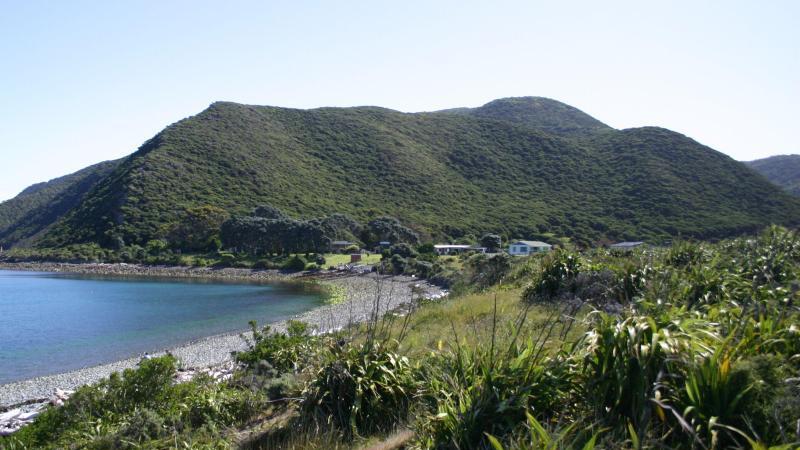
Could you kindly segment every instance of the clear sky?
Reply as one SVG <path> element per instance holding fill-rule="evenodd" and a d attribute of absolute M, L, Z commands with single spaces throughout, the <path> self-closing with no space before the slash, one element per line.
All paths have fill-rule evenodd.
<path fill-rule="evenodd" d="M 93 163 L 127 155 L 168 124 L 199 112 L 216 100 L 295 107 L 378 105 L 408 112 L 480 105 L 500 97 L 530 95 L 545 96 L 566 102 L 619 129 L 653 124 L 673 129 L 740 160 L 800 152 L 797 109 L 800 104 L 800 1 L 597 1 L 575 2 L 537 1 L 334 1 L 322 2 L 216 1 L 0 1 L 0 200 L 8 199 L 28 185 L 75 171 Z"/>

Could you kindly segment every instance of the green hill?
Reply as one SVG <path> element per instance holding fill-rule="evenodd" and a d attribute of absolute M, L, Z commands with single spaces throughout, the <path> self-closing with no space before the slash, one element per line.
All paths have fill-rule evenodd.
<path fill-rule="evenodd" d="M 800 155 L 777 155 L 772 157 L 751 161 L 745 163 L 775 184 L 794 195 L 800 196 Z"/>
<path fill-rule="evenodd" d="M 515 97 L 495 100 L 477 108 L 459 108 L 441 111 L 440 112 L 507 121 L 519 125 L 525 126 L 556 135 L 573 137 L 590 135 L 598 131 L 611 130 L 608 126 L 578 109 L 555 100 L 541 97 Z"/>
<path fill-rule="evenodd" d="M 84 195 L 100 180 L 107 176 L 120 161 L 107 161 L 83 169 L 77 172 L 45 182 L 35 184 L 27 188 L 13 199 L 0 203 L 0 247 L 10 245 L 14 243 L 24 243 L 40 233 L 77 205 L 82 200 Z"/>
<path fill-rule="evenodd" d="M 719 237 L 756 229 L 770 223 L 795 224 L 800 220 L 800 200 L 787 195 L 739 163 L 680 134 L 657 128 L 614 130 L 574 108 L 549 99 L 517 98 L 494 101 L 479 108 L 423 113 L 403 113 L 378 107 L 295 109 L 217 102 L 201 113 L 167 127 L 91 186 L 76 204 L 57 210 L 43 204 L 30 209 L 45 210 L 54 221 L 25 245 L 54 246 L 93 241 L 107 246 L 119 236 L 127 243 L 142 243 L 164 234 L 167 225 L 177 220 L 188 206 L 215 205 L 236 216 L 260 204 L 270 204 L 299 219 L 344 212 L 362 221 L 381 215 L 393 215 L 423 234 L 444 238 L 494 231 L 513 237 L 532 237 L 550 233 L 582 239 L 660 239 L 674 236 Z M 17 242 L 19 223 L 12 220 L 0 235 L 6 245 Z M 27 202 L 22 196 L 0 205 L 0 215 L 12 217 L 5 212 L 10 202 Z"/>

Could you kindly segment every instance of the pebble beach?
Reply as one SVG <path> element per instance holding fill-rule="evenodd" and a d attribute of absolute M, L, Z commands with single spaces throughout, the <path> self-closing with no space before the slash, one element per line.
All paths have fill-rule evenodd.
<path fill-rule="evenodd" d="M 278 281 L 299 280 L 319 282 L 340 287 L 345 297 L 335 304 L 327 304 L 300 314 L 293 318 L 307 323 L 321 333 L 343 328 L 395 310 L 417 298 L 438 298 L 447 294 L 439 288 L 414 278 L 371 274 L 354 274 L 346 272 L 324 272 L 313 274 L 287 274 L 276 271 L 255 271 L 247 269 L 222 269 L 167 267 L 152 267 L 123 264 L 1 264 L 1 269 L 127 276 L 166 277 L 185 277 L 247 281 Z M 99 381 L 112 373 L 135 367 L 145 355 L 133 355 L 127 359 L 68 372 L 29 379 L 0 385 L 0 412 L 14 408 L 31 409 L 50 400 L 57 390 L 69 391 L 83 385 Z M 246 349 L 246 330 L 232 333 L 212 336 L 171 348 L 153 349 L 150 354 L 156 356 L 169 352 L 178 358 L 182 368 L 194 370 L 229 365 L 232 360 L 231 352 Z M 286 321 L 268 324 L 275 330 L 284 330 Z"/>

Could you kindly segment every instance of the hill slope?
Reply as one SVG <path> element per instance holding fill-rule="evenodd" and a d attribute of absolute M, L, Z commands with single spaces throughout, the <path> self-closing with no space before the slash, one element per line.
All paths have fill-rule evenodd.
<path fill-rule="evenodd" d="M 100 180 L 106 177 L 120 161 L 106 161 L 91 166 L 74 173 L 45 182 L 35 184 L 27 188 L 13 199 L 0 203 L 0 247 L 26 241 L 34 237 L 45 229 L 78 204 L 86 193 Z"/>
<path fill-rule="evenodd" d="M 585 136 L 600 131 L 611 130 L 610 127 L 576 108 L 554 100 L 542 97 L 515 97 L 495 100 L 477 108 L 458 108 L 439 112 L 500 120 L 532 128 L 549 133 L 561 136 Z"/>
<path fill-rule="evenodd" d="M 800 155 L 777 155 L 772 157 L 746 162 L 746 164 L 763 175 L 769 180 L 789 192 L 800 197 Z"/>
<path fill-rule="evenodd" d="M 736 161 L 679 134 L 654 127 L 617 131 L 572 108 L 549 99 L 501 99 L 480 108 L 409 114 L 373 107 L 302 110 L 218 102 L 199 114 L 167 127 L 88 190 L 84 198 L 35 240 L 38 247 L 92 241 L 108 245 L 113 237 L 120 236 L 127 243 L 141 243 L 164 234 L 165 225 L 175 221 L 186 207 L 212 204 L 238 215 L 266 202 L 296 217 L 310 218 L 340 212 L 362 220 L 384 214 L 394 215 L 423 233 L 444 237 L 495 231 L 517 238 L 551 233 L 586 239 L 653 239 L 680 234 L 701 237 L 716 237 L 752 230 L 772 222 L 790 224 L 800 222 L 800 200 L 790 197 Z"/>

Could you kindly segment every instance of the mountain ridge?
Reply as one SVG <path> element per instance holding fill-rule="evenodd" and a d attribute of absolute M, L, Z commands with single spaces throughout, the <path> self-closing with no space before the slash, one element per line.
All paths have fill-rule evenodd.
<path fill-rule="evenodd" d="M 776 155 L 744 163 L 764 176 L 769 180 L 795 196 L 800 196 L 800 155 L 796 154 L 789 154 L 785 155 Z"/>
<path fill-rule="evenodd" d="M 179 219 L 185 208 L 211 204 L 237 216 L 260 204 L 271 204 L 295 217 L 307 219 L 342 212 L 362 221 L 381 215 L 394 215 L 424 235 L 446 240 L 493 231 L 512 237 L 559 235 L 585 241 L 640 238 L 661 239 L 679 235 L 702 238 L 721 237 L 754 230 L 773 222 L 792 225 L 800 221 L 800 200 L 789 197 L 738 162 L 679 133 L 657 127 L 616 130 L 569 105 L 541 97 L 520 97 L 496 100 L 480 107 L 409 114 L 379 107 L 299 109 L 215 102 L 198 114 L 169 125 L 83 191 L 80 200 L 32 235 L 12 229 L 13 224 L 0 231 L 0 245 L 60 246 L 92 241 L 108 246 L 119 237 L 126 243 L 142 244 L 151 239 L 163 237 L 165 228 Z"/>

